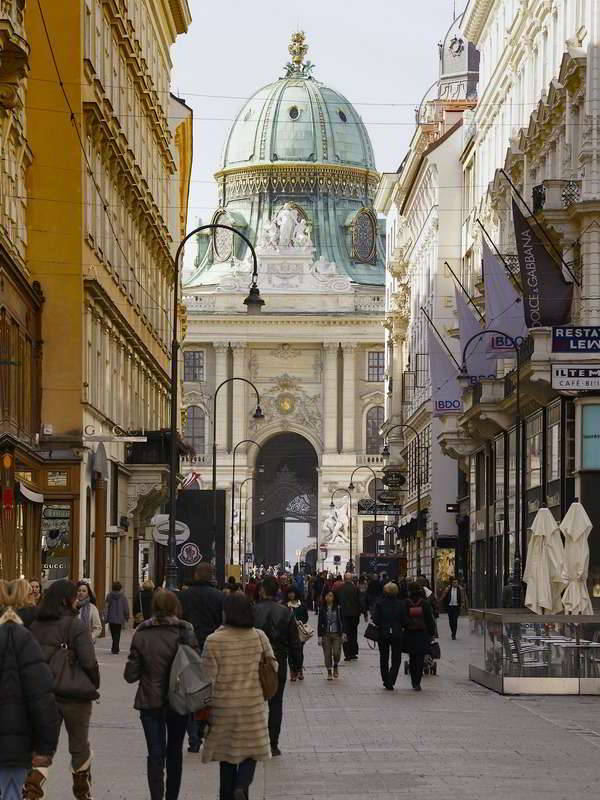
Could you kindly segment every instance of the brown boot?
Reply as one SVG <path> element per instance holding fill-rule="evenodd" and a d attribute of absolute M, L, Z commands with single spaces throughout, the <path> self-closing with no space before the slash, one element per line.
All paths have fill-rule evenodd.
<path fill-rule="evenodd" d="M 76 800 L 92 800 L 91 789 L 91 770 L 89 766 L 73 773 L 73 794 Z"/>
<path fill-rule="evenodd" d="M 33 768 L 28 775 L 23 790 L 23 800 L 39 800 L 44 797 L 44 791 L 43 787 L 46 781 L 48 769 L 46 768 Z"/>

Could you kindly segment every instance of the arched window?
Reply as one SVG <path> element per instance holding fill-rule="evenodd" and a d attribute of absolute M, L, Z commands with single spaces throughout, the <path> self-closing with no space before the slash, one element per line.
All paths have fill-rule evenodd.
<path fill-rule="evenodd" d="M 203 454 L 205 451 L 205 415 L 203 409 L 197 406 L 191 406 L 187 408 L 186 423 L 184 438 L 185 443 L 193 448 L 196 454 Z"/>
<path fill-rule="evenodd" d="M 384 406 L 376 406 L 369 409 L 366 416 L 366 454 L 379 454 L 383 446 L 383 438 L 379 432 L 384 420 Z"/>

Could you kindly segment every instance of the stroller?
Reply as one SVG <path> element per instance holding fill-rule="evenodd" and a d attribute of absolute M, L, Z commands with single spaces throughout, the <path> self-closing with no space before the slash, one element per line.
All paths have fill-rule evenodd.
<path fill-rule="evenodd" d="M 434 638 L 430 644 L 429 652 L 425 656 L 423 672 L 424 675 L 428 675 L 437 676 L 437 660 L 439 660 L 441 656 L 439 642 Z M 404 661 L 404 672 L 407 676 L 409 672 L 409 661 Z"/>

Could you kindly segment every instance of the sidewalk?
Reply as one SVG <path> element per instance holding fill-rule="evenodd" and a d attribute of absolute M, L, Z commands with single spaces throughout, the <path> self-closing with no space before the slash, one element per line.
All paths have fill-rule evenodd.
<path fill-rule="evenodd" d="M 437 677 L 424 677 L 422 693 L 413 692 L 402 667 L 395 693 L 382 690 L 378 667 L 378 652 L 370 650 L 360 631 L 360 657 L 357 662 L 341 663 L 339 682 L 325 681 L 321 653 L 314 638 L 306 645 L 306 681 L 287 685 L 281 745 L 283 756 L 259 766 L 251 794 L 252 800 L 353 800 L 367 796 L 371 800 L 394 800 L 407 797 L 432 798 L 447 796 L 468 800 L 529 800 L 536 797 L 553 800 L 596 794 L 600 749 L 600 698 L 504 698 L 468 681 L 468 621 L 461 617 L 457 641 L 451 641 L 445 615 L 439 621 L 442 654 Z M 106 638 L 97 647 L 102 674 L 102 700 L 93 710 L 91 737 L 96 760 L 93 768 L 94 800 L 146 800 L 145 745 L 137 714 L 132 707 L 135 690 L 121 679 L 127 652 L 112 657 Z M 185 752 L 181 800 L 214 800 L 218 795 L 217 765 L 201 765 L 200 756 Z M 51 773 L 46 796 L 51 800 L 65 800 L 71 795 L 65 732 Z M 131 632 L 121 642 L 127 649 Z"/>

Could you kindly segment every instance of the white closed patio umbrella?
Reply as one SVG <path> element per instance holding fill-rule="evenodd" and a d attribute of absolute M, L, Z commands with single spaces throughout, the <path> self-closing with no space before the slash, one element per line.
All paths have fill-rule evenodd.
<path fill-rule="evenodd" d="M 582 504 L 576 501 L 569 508 L 560 525 L 560 529 L 565 537 L 564 566 L 563 577 L 566 583 L 566 588 L 562 597 L 563 608 L 566 614 L 582 614 L 589 615 L 594 614 L 586 583 L 588 575 L 589 559 L 589 549 L 588 538 L 593 526 L 589 517 Z"/>
<path fill-rule="evenodd" d="M 528 549 L 526 567 L 522 578 L 527 584 L 525 606 L 537 614 L 558 613 L 562 610 L 561 593 L 565 585 L 563 577 L 563 547 L 558 524 L 550 510 L 546 508 L 539 508 L 531 526 L 532 534 Z"/>

